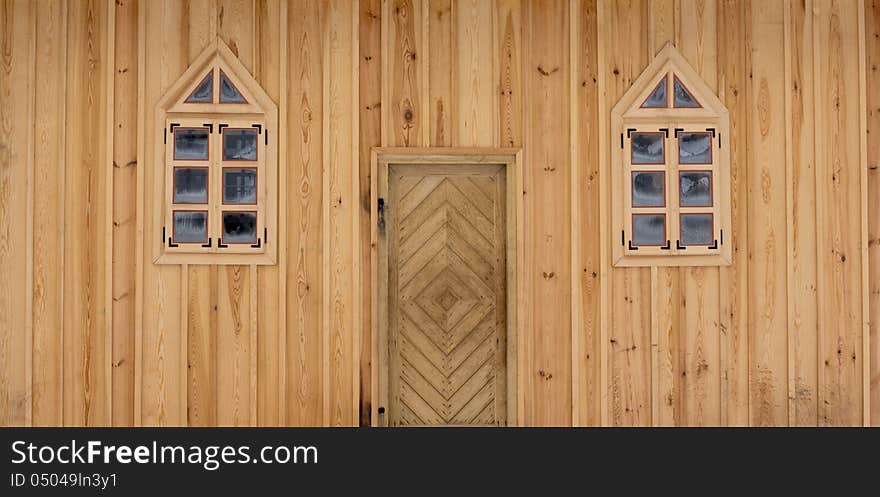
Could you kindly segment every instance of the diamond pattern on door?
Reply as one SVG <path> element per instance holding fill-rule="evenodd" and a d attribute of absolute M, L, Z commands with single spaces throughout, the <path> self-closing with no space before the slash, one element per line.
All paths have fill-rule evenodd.
<path fill-rule="evenodd" d="M 505 181 L 503 168 L 495 165 L 453 166 L 392 166 L 389 175 L 388 237 L 389 285 L 388 383 L 389 387 L 389 425 L 506 425 L 507 370 L 506 365 L 506 302 Z"/>

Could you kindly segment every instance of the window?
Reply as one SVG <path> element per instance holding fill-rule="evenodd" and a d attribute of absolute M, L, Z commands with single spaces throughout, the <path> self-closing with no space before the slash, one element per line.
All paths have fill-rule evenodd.
<path fill-rule="evenodd" d="M 156 263 L 187 263 L 216 264 L 274 264 L 275 252 L 271 240 L 276 227 L 277 155 L 274 139 L 277 120 L 277 109 L 271 100 L 223 42 L 219 40 L 201 55 L 161 101 L 157 109 L 157 123 L 161 129 L 158 157 L 163 158 L 157 173 L 156 225 L 162 228 L 157 235 Z"/>
<path fill-rule="evenodd" d="M 614 264 L 618 266 L 701 266 L 730 264 L 730 199 L 729 156 L 725 141 L 728 128 L 728 114 L 723 105 L 672 45 L 667 45 L 612 111 L 613 147 L 611 158 L 612 195 L 611 208 Z"/>

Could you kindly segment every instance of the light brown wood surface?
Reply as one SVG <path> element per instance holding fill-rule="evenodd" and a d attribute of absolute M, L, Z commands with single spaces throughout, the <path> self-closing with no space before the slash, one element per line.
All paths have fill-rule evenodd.
<path fill-rule="evenodd" d="M 386 340 L 378 346 L 388 348 L 387 362 L 378 364 L 379 374 L 389 376 L 387 423 L 392 426 L 417 425 L 505 425 L 507 421 L 507 319 L 506 194 L 505 167 L 497 165 L 460 165 L 448 166 L 426 165 L 391 165 L 388 174 L 388 192 L 385 200 L 385 225 L 379 236 L 388 239 L 387 264 L 389 271 L 387 285 L 387 298 L 388 312 Z"/>
<path fill-rule="evenodd" d="M 521 147 L 522 170 L 515 184 L 524 213 L 515 223 L 523 245 L 516 268 L 522 279 L 518 302 L 516 422 L 525 425 L 830 425 L 880 424 L 880 298 L 878 77 L 880 9 L 876 0 L 154 0 L 14 0 L 0 3 L 0 286 L 0 425 L 367 425 L 376 409 L 372 327 L 375 296 L 371 250 L 370 150 L 376 146 Z M 154 265 L 155 199 L 139 193 L 155 183 L 158 135 L 151 116 L 156 103 L 200 53 L 219 35 L 279 108 L 277 263 L 270 266 Z M 613 268 L 611 262 L 610 111 L 666 42 L 672 42 L 730 110 L 732 265 L 720 268 Z"/>

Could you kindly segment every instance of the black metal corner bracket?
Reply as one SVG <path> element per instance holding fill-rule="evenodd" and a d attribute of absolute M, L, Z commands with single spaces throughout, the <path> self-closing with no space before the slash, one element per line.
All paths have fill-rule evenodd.
<path fill-rule="evenodd" d="M 181 124 L 172 122 L 173 123 L 169 123 L 169 129 L 170 133 L 174 134 L 174 128 L 177 127 L 181 126 Z"/>
<path fill-rule="evenodd" d="M 683 128 L 674 128 L 674 137 L 677 138 L 678 138 L 680 132 L 684 132 L 686 130 Z"/>
<path fill-rule="evenodd" d="M 209 237 L 208 240 L 209 241 L 205 244 L 201 245 L 202 247 L 209 248 L 212 246 L 212 238 Z"/>
<path fill-rule="evenodd" d="M 629 240 L 628 243 L 628 249 L 631 250 L 639 250 L 639 247 L 633 245 L 632 240 Z"/>
<path fill-rule="evenodd" d="M 718 248 L 718 240 L 716 239 L 714 239 L 712 244 L 707 247 L 709 249 L 713 250 L 717 250 Z"/>
<path fill-rule="evenodd" d="M 173 248 L 178 247 L 179 245 L 172 242 L 171 236 L 166 238 L 166 229 L 163 225 L 162 230 L 162 237 L 163 241 L 167 240 L 168 247 Z"/>
<path fill-rule="evenodd" d="M 637 129 L 635 128 L 627 128 L 626 133 L 627 138 L 630 138 L 632 133 L 637 131 Z"/>
<path fill-rule="evenodd" d="M 666 242 L 665 244 L 660 246 L 660 249 L 663 250 L 670 250 L 671 247 L 670 240 L 666 240 Z"/>
<path fill-rule="evenodd" d="M 669 128 L 660 128 L 659 131 L 664 133 L 664 134 L 667 139 L 669 136 Z"/>
<path fill-rule="evenodd" d="M 682 245 L 681 246 L 680 240 L 676 240 L 676 249 L 679 250 L 686 250 L 687 247 Z"/>
<path fill-rule="evenodd" d="M 224 123 L 220 123 L 219 125 L 218 123 L 218 133 L 222 134 L 224 128 L 229 127 L 229 124 Z"/>
<path fill-rule="evenodd" d="M 713 139 L 716 135 L 716 129 L 714 128 L 706 128 L 706 131 L 712 134 Z"/>
<path fill-rule="evenodd" d="M 258 237 L 257 243 L 255 244 L 251 244 L 250 247 L 255 248 L 261 248 L 262 246 L 261 238 Z"/>
<path fill-rule="evenodd" d="M 209 129 L 209 133 L 213 134 L 213 123 L 203 123 L 203 126 L 208 128 Z"/>
<path fill-rule="evenodd" d="M 258 130 L 258 134 L 262 134 L 262 125 L 257 123 L 257 124 L 250 125 Z"/>
<path fill-rule="evenodd" d="M 228 245 L 222 243 L 222 238 L 218 238 L 218 248 L 228 248 Z"/>

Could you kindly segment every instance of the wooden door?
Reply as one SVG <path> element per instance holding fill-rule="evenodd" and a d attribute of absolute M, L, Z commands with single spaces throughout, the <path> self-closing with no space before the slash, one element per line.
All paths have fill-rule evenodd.
<path fill-rule="evenodd" d="M 379 231 L 387 246 L 387 283 L 387 293 L 387 320 L 380 347 L 384 347 L 385 364 L 379 364 L 386 383 L 387 417 L 384 424 L 395 426 L 410 425 L 506 425 L 508 420 L 507 315 L 506 302 L 507 278 L 506 183 L 504 166 L 495 164 L 453 165 L 389 165 L 387 180 L 388 190 L 383 202 Z"/>

